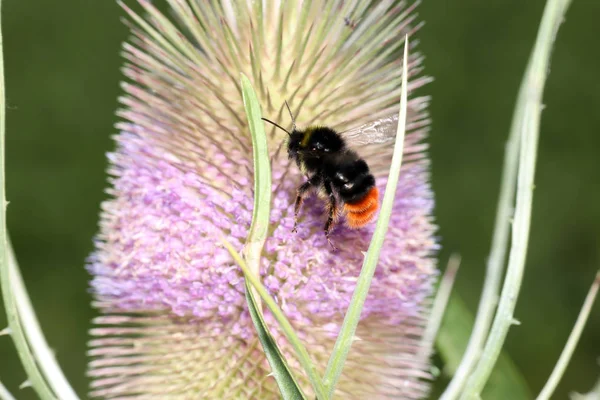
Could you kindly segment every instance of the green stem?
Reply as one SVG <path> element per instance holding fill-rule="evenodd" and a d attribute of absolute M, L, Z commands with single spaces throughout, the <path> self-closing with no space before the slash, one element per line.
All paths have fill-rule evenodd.
<path fill-rule="evenodd" d="M 17 309 L 24 331 L 26 339 L 32 352 L 39 366 L 49 385 L 57 396 L 62 400 L 76 400 L 78 398 L 65 376 L 44 336 L 25 287 L 10 241 L 8 241 L 9 270 L 11 281 L 10 281 Z"/>
<path fill-rule="evenodd" d="M 530 227 L 539 126 L 542 107 L 542 98 L 544 83 L 548 69 L 550 53 L 559 25 L 562 21 L 570 0 L 549 0 L 546 5 L 533 52 L 524 79 L 521 89 L 524 104 L 520 124 L 520 151 L 515 213 L 512 231 L 512 242 L 506 276 L 502 291 L 497 313 L 494 319 L 490 333 L 480 358 L 465 386 L 461 399 L 478 399 L 489 377 L 498 357 L 510 327 L 514 322 L 513 316 L 522 280 L 525 263 Z"/>
<path fill-rule="evenodd" d="M 462 258 L 457 254 L 453 254 L 450 258 L 443 276 L 440 283 L 428 320 L 427 326 L 424 332 L 419 352 L 419 359 L 423 359 L 430 356 L 432 351 L 435 340 L 443 319 L 445 312 L 460 264 Z"/>
<path fill-rule="evenodd" d="M 0 200 L 1 204 L 0 217 L 0 280 L 5 309 L 7 314 L 7 318 L 12 338 L 24 368 L 32 385 L 38 394 L 43 399 L 54 399 L 56 398 L 47 384 L 36 364 L 25 337 L 14 299 L 10 283 L 11 281 L 11 275 L 9 269 L 8 239 L 6 225 L 6 211 L 7 203 L 5 195 L 5 150 L 4 146 L 5 140 L 5 95 L 4 74 L 3 55 L 1 31 L 0 26 L 0 170 Z"/>
<path fill-rule="evenodd" d="M 497 206 L 491 249 L 486 268 L 486 275 L 473 329 L 466 349 L 459 366 L 450 383 L 439 400 L 454 400 L 458 397 L 477 361 L 484 343 L 487 337 L 497 304 L 504 268 L 509 239 L 511 219 L 513 215 L 513 204 L 516 187 L 518 163 L 520 130 L 522 119 L 522 113 L 526 99 L 526 91 L 521 89 L 516 103 L 508 141 L 505 146 L 504 163 L 502 173 L 500 193 Z"/>
<path fill-rule="evenodd" d="M 12 395 L 0 381 L 0 400 L 15 400 L 15 399 Z"/>
<path fill-rule="evenodd" d="M 564 373 L 582 333 L 597 295 L 600 284 L 600 270 L 596 275 L 595 279 L 587 295 L 579 315 L 561 355 L 551 375 L 536 400 L 548 400 L 552 395 Z"/>

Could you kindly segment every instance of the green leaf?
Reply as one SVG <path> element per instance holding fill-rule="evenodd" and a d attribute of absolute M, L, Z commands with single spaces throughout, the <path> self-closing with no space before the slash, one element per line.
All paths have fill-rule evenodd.
<path fill-rule="evenodd" d="M 258 274 L 261 253 L 268 231 L 270 216 L 271 190 L 271 171 L 267 140 L 260 107 L 256 94 L 248 78 L 242 74 L 241 79 L 243 99 L 252 139 L 254 171 L 254 204 L 252 221 L 244 252 L 245 259 L 253 273 Z"/>
<path fill-rule="evenodd" d="M 436 342 L 439 353 L 445 364 L 445 372 L 449 375 L 453 375 L 458 367 L 463 356 L 474 322 L 474 318 L 472 314 L 458 295 L 454 294 L 451 298 L 446 310 L 446 314 Z M 483 394 L 483 398 L 498 399 L 524 400 L 534 398 L 524 378 L 512 360 L 506 353 L 502 352 Z"/>
<path fill-rule="evenodd" d="M 252 289 L 256 290 L 271 312 L 294 349 L 319 399 L 326 399 L 324 386 L 308 353 L 287 319 L 275 301 L 268 293 L 258 278 L 261 253 L 268 231 L 270 216 L 271 188 L 271 171 L 269 158 L 267 138 L 264 129 L 260 106 L 255 92 L 248 78 L 242 74 L 241 79 L 242 93 L 252 139 L 253 147 L 254 175 L 254 206 L 252 223 L 242 258 L 228 242 L 223 240 L 224 245 L 242 269 L 246 279 L 247 292 L 251 295 L 247 297 L 249 307 L 261 317 L 261 305 L 255 301 Z M 275 367 L 287 366 L 278 348 L 280 363 L 273 363 L 269 360 L 275 375 L 283 379 L 289 376 L 292 380 L 286 380 L 286 389 L 293 385 L 300 391 L 295 380 L 287 368 L 280 369 L 275 373 Z M 254 323 L 259 335 L 263 329 L 268 333 L 267 325 Z M 276 347 L 275 342 L 271 341 L 271 345 Z M 280 384 L 280 391 L 284 392 Z M 278 361 L 276 356 L 273 360 Z"/>
<path fill-rule="evenodd" d="M 269 331 L 262 315 L 258 308 L 250 287 L 246 280 L 246 299 L 248 303 L 251 317 L 264 350 L 283 398 L 293 400 L 306 398 L 302 392 L 289 367 L 285 359 Z"/>
<path fill-rule="evenodd" d="M 342 327 L 335 344 L 326 369 L 324 380 L 329 396 L 332 396 L 342 371 L 353 341 L 362 310 L 379 258 L 380 251 L 386 235 L 395 196 L 402 160 L 407 110 L 407 82 L 408 36 L 405 36 L 403 68 L 399 118 L 393 157 L 381 209 L 373 236 L 355 288 L 351 302 L 345 316 Z"/>
<path fill-rule="evenodd" d="M 318 399 L 322 399 L 326 400 L 329 398 L 326 393 L 322 382 L 306 349 L 295 332 L 289 321 L 285 316 L 273 298 L 269 295 L 267 290 L 261 282 L 259 278 L 250 271 L 246 263 L 239 253 L 236 251 L 230 243 L 222 239 L 223 244 L 241 268 L 246 278 L 262 299 L 271 312 L 281 328 L 286 337 L 296 352 L 299 361 L 305 370 Z"/>

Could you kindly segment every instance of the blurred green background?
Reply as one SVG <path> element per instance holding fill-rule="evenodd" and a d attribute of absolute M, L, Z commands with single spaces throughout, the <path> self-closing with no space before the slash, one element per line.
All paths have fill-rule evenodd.
<path fill-rule="evenodd" d="M 106 151 L 111 150 L 120 80 L 120 45 L 128 36 L 120 19 L 124 14 L 114 1 L 71 0 L 56 2 L 15 0 L 2 3 L 7 93 L 7 177 L 9 229 L 24 277 L 48 340 L 75 389 L 86 398 L 86 342 L 92 316 L 84 261 L 92 247 L 91 239 L 96 231 L 99 202 L 104 198 Z M 517 90 L 533 43 L 544 4 L 544 0 L 428 1 L 419 6 L 420 17 L 428 23 L 419 33 L 420 49 L 426 56 L 426 72 L 436 78 L 424 91 L 433 95 L 431 148 L 433 186 L 437 196 L 436 216 L 442 239 L 441 266 L 453 251 L 464 257 L 456 288 L 473 312 L 477 304 L 493 226 L 503 152 Z M 600 262 L 600 163 L 596 157 L 600 149 L 600 51 L 598 47 L 600 4 L 597 0 L 575 0 L 559 33 L 546 92 L 542 122 L 531 239 L 526 274 L 515 317 L 523 323 L 510 331 L 506 349 L 526 377 L 533 394 L 538 393 L 557 359 Z M 600 304 L 597 305 L 555 398 L 565 398 L 571 390 L 588 391 L 600 374 Z M 0 378 L 19 399 L 35 398 L 31 389 L 16 389 L 25 378 L 9 336 L 0 337 Z M 6 325 L 5 314 L 0 312 L 0 329 Z"/>

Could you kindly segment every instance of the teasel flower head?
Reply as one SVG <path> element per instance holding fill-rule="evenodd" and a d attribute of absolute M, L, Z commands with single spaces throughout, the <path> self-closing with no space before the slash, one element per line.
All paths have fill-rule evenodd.
<path fill-rule="evenodd" d="M 104 398 L 279 398 L 278 390 L 250 319 L 244 294 L 244 275 L 218 239 L 223 236 L 241 252 L 250 227 L 253 204 L 252 143 L 243 107 L 239 77 L 242 72 L 253 81 L 265 116 L 285 126 L 290 122 L 284 103 L 287 99 L 301 128 L 316 123 L 344 130 L 397 111 L 400 94 L 403 37 L 417 32 L 415 4 L 392 1 L 232 1 L 168 0 L 169 12 L 162 14 L 151 2 L 139 0 L 144 13 L 136 14 L 124 4 L 132 38 L 123 46 L 125 82 L 115 152 L 110 154 L 110 199 L 102 204 L 100 228 L 88 265 L 96 305 L 101 314 L 92 333 L 90 371 L 93 396 Z M 429 80 L 420 76 L 422 56 L 412 47 L 409 62 L 408 132 L 402 169 L 389 228 L 354 343 L 336 392 L 340 398 L 422 398 L 427 394 L 428 360 L 420 345 L 436 274 L 434 255 L 437 248 L 431 214 L 433 206 L 423 142 L 428 127 L 427 97 L 417 97 L 413 92 Z M 339 250 L 333 252 L 323 235 L 324 211 L 321 199 L 309 198 L 302 209 L 297 233 L 293 233 L 295 191 L 305 178 L 285 153 L 286 134 L 267 125 L 273 180 L 270 228 L 259 270 L 262 281 L 294 326 L 318 367 L 323 371 L 353 292 L 375 223 L 354 231 L 340 224 L 331 236 Z M 393 146 L 389 144 L 359 148 L 375 176 L 380 193 L 384 192 Z M 267 311 L 265 317 L 307 394 L 311 392 L 290 348 Z"/>

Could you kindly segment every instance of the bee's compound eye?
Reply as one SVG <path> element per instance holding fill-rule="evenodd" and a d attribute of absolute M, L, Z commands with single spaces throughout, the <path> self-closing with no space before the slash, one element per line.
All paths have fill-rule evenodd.
<path fill-rule="evenodd" d="M 344 189 L 351 189 L 354 185 L 355 184 L 351 182 L 347 182 L 349 183 L 346 183 L 343 185 Z"/>

